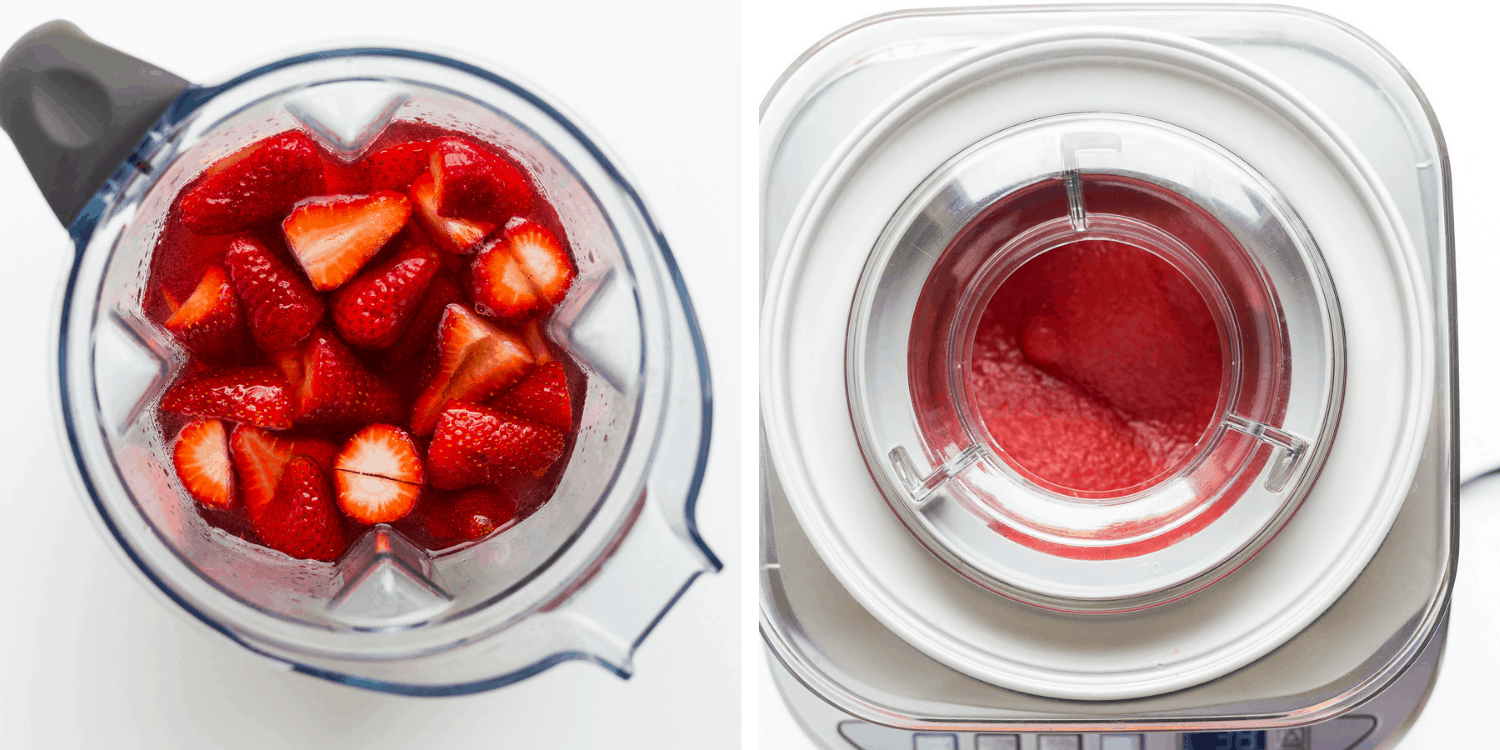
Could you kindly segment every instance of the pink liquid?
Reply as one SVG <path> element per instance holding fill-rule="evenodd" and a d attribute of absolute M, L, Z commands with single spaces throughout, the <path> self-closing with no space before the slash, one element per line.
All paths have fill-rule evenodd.
<path fill-rule="evenodd" d="M 1136 487 L 1177 469 L 1194 455 L 1196 444 L 1212 426 L 1221 386 L 1223 362 L 1219 334 L 1207 303 L 1185 274 L 1151 253 L 1123 243 L 1093 240 L 1064 245 L 1028 262 L 1006 280 L 990 300 L 979 323 L 966 383 L 974 412 L 981 418 L 993 442 L 1013 465 L 1050 484 L 1082 492 L 1111 492 Z"/>

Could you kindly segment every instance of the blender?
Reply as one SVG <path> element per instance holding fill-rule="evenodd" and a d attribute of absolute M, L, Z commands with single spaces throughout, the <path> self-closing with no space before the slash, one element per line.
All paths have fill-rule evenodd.
<path fill-rule="evenodd" d="M 1115 6 L 914 11 L 876 16 L 829 36 L 783 75 L 762 106 L 762 464 L 761 629 L 778 689 L 807 733 L 825 748 L 1360 748 L 1390 745 L 1417 714 L 1437 673 L 1457 552 L 1452 214 L 1446 153 L 1433 113 L 1399 64 L 1370 40 L 1332 19 L 1291 8 Z M 1183 458 L 1143 481 L 1099 492 L 1044 475 L 985 411 L 990 394 L 975 380 L 985 314 L 1047 256 L 1089 243 L 1147 253 L 1183 277 L 1208 309 L 1220 366 L 1208 417 Z"/>
<path fill-rule="evenodd" d="M 696 577 L 721 565 L 695 530 L 695 506 L 709 444 L 711 402 L 705 353 L 685 287 L 643 201 L 592 135 L 545 97 L 507 75 L 429 52 L 371 46 L 295 55 L 210 86 L 198 86 L 96 43 L 61 22 L 42 26 L 15 44 L 0 66 L 4 124 L 77 250 L 62 299 L 54 364 L 57 402 L 80 488 L 108 541 L 153 588 L 212 631 L 296 671 L 363 688 L 409 695 L 456 695 L 508 685 L 568 659 L 588 660 L 628 677 L 636 647 Z M 554 207 L 573 241 L 580 285 L 549 321 L 547 333 L 588 375 L 579 435 L 554 499 L 520 523 L 475 544 L 434 554 L 380 524 L 368 530 L 335 565 L 323 566 L 278 556 L 206 524 L 173 478 L 153 406 L 185 362 L 184 351 L 142 313 L 144 283 L 156 239 L 175 193 L 208 164 L 262 135 L 297 128 L 345 159 L 355 160 L 392 124 L 417 120 L 481 139 L 511 152 Z"/>

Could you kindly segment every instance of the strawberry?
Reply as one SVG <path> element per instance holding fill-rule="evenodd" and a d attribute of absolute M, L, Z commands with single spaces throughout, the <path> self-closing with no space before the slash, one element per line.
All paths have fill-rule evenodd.
<path fill-rule="evenodd" d="M 347 342 L 359 347 L 380 348 L 388 346 L 397 340 L 439 268 L 439 260 L 436 252 L 425 246 L 412 244 L 380 266 L 365 271 L 333 294 L 331 304 L 334 325 Z"/>
<path fill-rule="evenodd" d="M 442 413 L 437 423 L 428 452 L 427 468 L 431 485 L 444 489 L 457 489 L 479 484 L 490 484 L 510 476 L 544 469 L 560 458 L 564 447 L 562 431 L 522 418 L 513 416 L 476 404 L 453 401 Z"/>
<path fill-rule="evenodd" d="M 500 238 L 485 245 L 476 255 L 472 265 L 471 286 L 476 306 L 480 311 L 505 320 L 517 320 L 548 310 L 564 298 L 571 286 L 576 273 L 570 259 L 555 235 L 539 224 L 523 220 L 507 228 Z"/>
<path fill-rule="evenodd" d="M 576 273 L 571 260 L 559 240 L 550 230 L 535 222 L 525 221 L 508 227 L 504 235 L 510 250 L 524 271 L 528 280 L 548 309 L 562 301 L 571 287 Z"/>
<path fill-rule="evenodd" d="M 351 437 L 338 454 L 334 463 L 334 478 L 338 504 L 346 514 L 362 524 L 389 523 L 406 516 L 416 505 L 424 477 L 422 463 L 411 437 L 405 430 L 386 424 L 372 424 Z"/>
<path fill-rule="evenodd" d="M 256 367 L 204 371 L 181 379 L 165 392 L 161 402 L 161 409 L 195 416 L 216 417 L 272 429 L 289 429 L 292 424 L 292 402 L 284 376 L 272 368 Z"/>
<path fill-rule="evenodd" d="M 311 335 L 302 352 L 302 378 L 295 395 L 295 421 L 299 425 L 355 426 L 376 422 L 394 422 L 406 415 L 399 395 L 387 384 L 362 364 L 347 346 L 325 330 L 318 330 Z"/>
<path fill-rule="evenodd" d="M 533 353 L 537 366 L 553 361 L 545 336 L 542 332 L 540 323 L 536 320 L 531 320 L 526 323 L 522 330 L 522 336 Z"/>
<path fill-rule="evenodd" d="M 292 557 L 330 562 L 335 561 L 346 550 L 348 543 L 326 475 L 310 457 L 297 454 L 286 463 L 272 499 L 253 524 L 256 534 L 264 544 Z"/>
<path fill-rule="evenodd" d="M 224 259 L 236 292 L 244 307 L 251 334 L 259 348 L 269 353 L 291 349 L 304 339 L 321 319 L 324 309 L 322 301 L 302 277 L 274 254 L 258 239 L 246 235 L 232 241 Z"/>
<path fill-rule="evenodd" d="M 549 361 L 535 367 L 529 375 L 514 386 L 492 401 L 491 405 L 502 411 L 567 431 L 572 425 L 572 412 L 566 374 L 559 362 Z"/>
<path fill-rule="evenodd" d="M 222 509 L 230 507 L 234 500 L 234 483 L 230 463 L 228 440 L 223 422 L 216 419 L 201 419 L 189 423 L 178 434 L 173 450 L 173 463 L 178 477 L 190 496 L 205 506 Z"/>
<path fill-rule="evenodd" d="M 251 426 L 242 424 L 235 427 L 229 438 L 229 449 L 247 516 L 253 524 L 272 499 L 286 463 L 295 454 L 310 456 L 325 472 L 331 472 L 338 449 L 335 445 L 326 441 L 309 437 L 280 435 Z"/>
<path fill-rule="evenodd" d="M 242 344 L 244 331 L 243 316 L 228 275 L 222 267 L 215 265 L 209 267 L 188 299 L 175 309 L 164 325 L 188 350 L 201 356 L 214 357 L 229 354 Z M 169 308 L 176 300 L 168 297 Z"/>
<path fill-rule="evenodd" d="M 183 224 L 191 231 L 200 234 L 231 234 L 282 216 L 293 203 L 307 196 L 321 193 L 324 189 L 323 166 L 315 143 L 303 132 L 289 131 L 263 139 L 212 165 L 201 180 L 182 194 L 177 205 Z"/>
<path fill-rule="evenodd" d="M 413 404 L 412 425 L 414 434 L 425 435 L 431 432 L 443 407 L 452 400 L 481 402 L 525 377 L 533 367 L 533 357 L 528 347 L 519 337 L 493 326 L 460 304 L 451 304 L 446 308 L 440 324 L 434 371 Z"/>
<path fill-rule="evenodd" d="M 411 203 L 404 195 L 391 191 L 378 191 L 368 195 L 342 195 L 311 198 L 298 202 L 281 224 L 289 247 L 302 266 L 315 289 L 325 291 L 338 287 L 350 279 L 406 224 L 411 212 Z"/>
<path fill-rule="evenodd" d="M 433 502 L 431 507 L 424 513 L 425 529 L 430 536 L 443 541 L 465 541 L 481 539 L 496 531 L 513 525 L 516 521 L 518 503 L 515 491 L 507 486 L 473 488 L 459 493 L 456 497 L 446 496 Z"/>
<path fill-rule="evenodd" d="M 398 340 L 383 352 L 383 373 L 406 389 L 417 370 L 417 365 L 438 338 L 438 329 L 447 305 L 463 301 L 458 287 L 448 276 L 438 275 L 433 279 L 422 300 L 411 314 L 410 320 Z"/>
<path fill-rule="evenodd" d="M 485 148 L 467 139 L 450 137 L 437 140 L 432 147 L 429 170 L 434 179 L 434 191 L 438 205 L 438 213 L 441 217 L 502 223 L 512 216 L 525 213 L 531 206 L 532 194 L 521 171 Z"/>
<path fill-rule="evenodd" d="M 527 278 L 523 268 L 509 249 L 503 237 L 488 242 L 475 255 L 471 269 L 470 290 L 477 310 L 484 314 L 504 320 L 524 319 L 541 307 L 541 299 Z"/>
<path fill-rule="evenodd" d="M 415 179 L 427 171 L 430 161 L 430 152 L 434 141 L 416 141 L 396 145 L 381 150 L 363 159 L 359 167 L 367 190 L 406 190 Z"/>
<path fill-rule="evenodd" d="M 430 172 L 425 172 L 411 183 L 408 191 L 414 205 L 417 218 L 424 231 L 450 253 L 467 254 L 486 236 L 495 230 L 499 225 L 488 221 L 455 219 L 443 217 L 439 213 L 434 179 Z"/>

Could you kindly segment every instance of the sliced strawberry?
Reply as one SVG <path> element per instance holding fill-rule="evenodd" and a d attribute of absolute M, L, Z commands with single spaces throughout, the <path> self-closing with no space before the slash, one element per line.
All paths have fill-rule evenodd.
<path fill-rule="evenodd" d="M 408 245 L 403 251 L 379 266 L 365 271 L 333 294 L 331 304 L 334 325 L 347 342 L 359 347 L 378 348 L 388 346 L 397 340 L 439 268 L 439 259 L 436 251 L 421 245 Z"/>
<path fill-rule="evenodd" d="M 292 204 L 307 196 L 321 193 L 324 189 L 323 165 L 314 141 L 302 132 L 289 131 L 260 140 L 211 166 L 201 181 L 183 193 L 177 205 L 181 218 L 188 229 L 199 234 L 230 234 L 281 217 Z"/>
<path fill-rule="evenodd" d="M 576 274 L 570 259 L 555 236 L 543 226 L 529 221 L 522 221 L 511 226 L 497 239 L 488 243 L 476 254 L 471 271 L 471 286 L 477 309 L 483 312 L 508 321 L 520 320 L 550 309 L 566 296 Z"/>
<path fill-rule="evenodd" d="M 215 419 L 201 419 L 188 424 L 180 431 L 173 449 L 173 463 L 178 477 L 190 496 L 205 506 L 223 509 L 231 507 L 234 500 L 234 484 L 230 461 L 228 438 L 222 421 Z"/>
<path fill-rule="evenodd" d="M 228 275 L 222 267 L 215 265 L 208 268 L 194 291 L 184 303 L 177 307 L 164 325 L 189 351 L 202 356 L 213 357 L 228 354 L 243 344 L 244 329 L 243 316 Z M 176 300 L 169 299 L 169 306 Z"/>
<path fill-rule="evenodd" d="M 310 198 L 299 202 L 281 224 L 290 249 L 302 266 L 315 289 L 325 291 L 338 287 L 350 279 L 406 224 L 411 212 L 411 203 L 404 195 L 391 191 L 378 191 L 369 195 L 345 195 Z"/>
<path fill-rule="evenodd" d="M 532 352 L 537 365 L 544 364 L 553 360 L 547 340 L 542 332 L 540 323 L 536 320 L 531 320 L 526 323 L 522 330 L 522 335 Z"/>
<path fill-rule="evenodd" d="M 401 419 L 405 412 L 399 396 L 394 389 L 363 365 L 348 347 L 326 330 L 314 331 L 304 346 L 302 357 L 302 378 L 296 393 L 295 421 L 299 425 L 356 426 L 377 422 L 394 422 Z"/>
<path fill-rule="evenodd" d="M 185 377 L 168 389 L 162 398 L 161 406 L 163 410 L 198 416 L 222 418 L 272 429 L 289 429 L 292 424 L 292 402 L 284 376 L 274 369 L 259 367 L 210 370 Z"/>
<path fill-rule="evenodd" d="M 571 260 L 556 236 L 542 225 L 528 221 L 509 226 L 504 235 L 510 250 L 524 271 L 533 288 L 548 308 L 562 301 L 571 287 L 576 273 Z"/>
<path fill-rule="evenodd" d="M 286 463 L 293 455 L 300 454 L 310 457 L 326 472 L 332 471 L 338 447 L 324 440 L 310 437 L 280 435 L 248 425 L 241 424 L 235 427 L 229 438 L 229 449 L 247 517 L 254 523 L 264 508 L 270 503 Z"/>
<path fill-rule="evenodd" d="M 348 543 L 326 475 L 310 457 L 296 454 L 285 466 L 272 499 L 252 525 L 263 543 L 292 557 L 330 562 L 335 561 L 346 550 Z"/>
<path fill-rule="evenodd" d="M 542 300 L 528 279 L 523 268 L 509 249 L 504 237 L 487 242 L 474 257 L 470 278 L 470 289 L 477 311 L 504 320 L 519 320 L 528 317 L 541 308 Z"/>
<path fill-rule="evenodd" d="M 430 284 L 424 297 L 412 314 L 408 323 L 398 340 L 383 352 L 383 373 L 406 392 L 410 390 L 422 359 L 435 345 L 438 337 L 438 329 L 447 305 L 463 301 L 458 286 L 446 275 L 438 275 Z"/>
<path fill-rule="evenodd" d="M 572 425 L 572 412 L 566 374 L 559 362 L 551 361 L 537 366 L 528 376 L 491 402 L 494 407 L 508 413 L 563 430 L 569 429 Z"/>
<path fill-rule="evenodd" d="M 389 523 L 404 517 L 415 507 L 424 477 L 423 466 L 416 446 L 407 431 L 387 424 L 372 424 L 350 438 L 336 456 L 334 478 L 338 504 L 347 515 L 364 524 Z"/>
<path fill-rule="evenodd" d="M 508 487 L 475 487 L 450 497 L 446 492 L 441 499 L 435 498 L 424 514 L 424 527 L 428 534 L 436 539 L 450 542 L 476 540 L 513 525 L 516 521 L 518 500 L 515 491 Z"/>
<path fill-rule="evenodd" d="M 264 243 L 253 237 L 238 237 L 231 243 L 225 259 L 229 274 L 244 309 L 251 333 L 258 347 L 267 352 L 279 352 L 293 348 L 307 336 L 320 320 L 324 310 L 323 303 L 302 276 L 277 257 Z"/>
<path fill-rule="evenodd" d="M 363 181 L 367 190 L 406 190 L 414 180 L 428 170 L 433 141 L 413 141 L 385 148 L 363 159 L 360 164 Z"/>
<path fill-rule="evenodd" d="M 428 452 L 427 470 L 431 484 L 442 489 L 456 489 L 479 484 L 491 484 L 506 477 L 546 468 L 562 456 L 564 438 L 561 431 L 526 419 L 509 415 L 480 405 L 454 401 L 440 415 Z"/>
<path fill-rule="evenodd" d="M 525 342 L 515 335 L 493 326 L 459 303 L 446 307 L 439 329 L 435 369 L 413 404 L 412 425 L 414 434 L 425 435 L 431 432 L 445 404 L 452 400 L 481 402 L 525 377 L 533 368 L 533 357 Z"/>
<path fill-rule="evenodd" d="M 419 223 L 426 233 L 450 253 L 467 254 L 486 236 L 495 230 L 499 225 L 488 221 L 474 221 L 446 218 L 439 214 L 434 180 L 430 172 L 425 172 L 411 183 L 409 191 Z"/>
<path fill-rule="evenodd" d="M 434 178 L 434 190 L 438 205 L 438 213 L 441 217 L 502 223 L 512 216 L 525 213 L 531 206 L 532 194 L 521 171 L 500 157 L 474 142 L 461 138 L 450 137 L 437 140 L 433 145 L 430 160 L 430 171 Z"/>

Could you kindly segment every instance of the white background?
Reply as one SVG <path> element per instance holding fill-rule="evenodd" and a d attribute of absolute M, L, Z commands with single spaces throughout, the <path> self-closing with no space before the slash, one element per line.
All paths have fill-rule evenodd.
<path fill-rule="evenodd" d="M 682 267 L 708 341 L 718 404 L 712 457 L 698 508 L 703 534 L 728 568 L 695 584 L 639 649 L 636 676 L 625 682 L 593 665 L 570 662 L 509 688 L 457 699 L 399 698 L 353 689 L 273 669 L 163 604 L 107 550 L 73 488 L 54 424 L 47 371 L 58 281 L 70 256 L 68 242 L 7 138 L 0 146 L 0 223 L 7 266 L 0 274 L 0 306 L 5 352 L 0 377 L 6 429 L 0 432 L 0 472 L 7 558 L 0 624 L 0 748 L 469 748 L 728 748 L 738 746 L 740 690 L 739 385 L 740 172 L 739 13 L 734 5 L 693 2 L 588 2 L 561 0 L 521 3 L 367 2 L 330 4 L 259 0 L 252 3 L 5 3 L 0 18 L 0 49 L 44 21 L 66 17 L 95 38 L 196 82 L 212 81 L 305 44 L 372 36 L 491 60 L 547 92 L 601 136 L 651 206 Z"/>
<path fill-rule="evenodd" d="M 1464 477 L 1500 464 L 1500 322 L 1500 242 L 1492 226 L 1500 196 L 1494 174 L 1500 163 L 1496 145 L 1500 106 L 1495 82 L 1500 71 L 1494 32 L 1500 16 L 1489 3 L 1440 1 L 1395 3 L 1387 0 L 1305 0 L 1296 4 L 1334 16 L 1371 36 L 1403 64 L 1428 97 L 1446 136 L 1452 167 L 1456 228 L 1461 365 L 1461 464 Z M 1463 495 L 1460 560 L 1448 654 L 1430 704 L 1401 748 L 1481 747 L 1494 744 L 1483 735 L 1500 696 L 1493 677 L 1500 672 L 1500 556 L 1495 541 L 1500 534 L 1500 479 Z M 898 0 L 761 0 L 745 5 L 745 97 L 757 106 L 778 77 L 803 51 L 842 26 L 878 13 L 922 5 Z M 759 747 L 765 750 L 804 750 L 812 747 L 796 727 L 780 701 L 762 661 L 756 697 L 759 707 Z M 945 0 L 944 6 L 975 5 L 961 0 Z M 1028 4 L 1055 5 L 1047 0 L 1028 0 Z"/>

